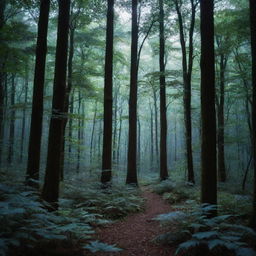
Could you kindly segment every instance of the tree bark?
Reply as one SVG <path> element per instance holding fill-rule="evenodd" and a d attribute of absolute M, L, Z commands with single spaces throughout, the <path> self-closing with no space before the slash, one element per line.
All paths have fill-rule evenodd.
<path fill-rule="evenodd" d="M 49 14 L 50 4 L 50 0 L 41 0 L 40 9 L 38 28 L 38 32 L 36 52 L 36 58 L 34 79 L 31 120 L 30 129 L 29 145 L 28 150 L 28 156 L 26 178 L 26 184 L 38 188 L 39 185 L 37 181 L 39 180 L 40 159 L 41 145 L 42 130 L 43 108 L 44 83 L 45 79 L 45 66 L 47 51 L 47 37 Z M 36 182 L 32 181 L 35 180 Z"/>
<path fill-rule="evenodd" d="M 225 153 L 224 134 L 225 124 L 224 117 L 224 113 L 225 93 L 225 72 L 227 60 L 224 55 L 225 54 L 221 53 L 220 58 L 220 87 L 219 104 L 217 104 L 217 115 L 218 119 L 217 140 L 217 145 L 218 149 L 217 153 L 218 165 L 218 177 L 219 181 L 224 182 L 226 181 L 226 177 L 225 158 Z"/>
<path fill-rule="evenodd" d="M 217 183 L 216 148 L 216 123 L 215 100 L 215 64 L 214 41 L 214 5 L 213 0 L 201 0 L 200 10 L 201 8 L 201 23 L 200 27 L 201 31 L 201 103 L 202 133 L 201 160 L 201 202 L 204 203 L 216 205 L 217 203 Z M 212 215 L 216 214 L 216 211 L 212 211 Z"/>
<path fill-rule="evenodd" d="M 8 164 L 12 164 L 13 163 L 14 149 L 14 144 L 15 126 L 15 111 L 14 107 L 15 101 L 15 74 L 12 74 L 11 83 L 11 93 L 10 98 L 11 96 L 10 102 L 11 106 L 10 113 L 10 119 L 9 134 L 9 138 L 8 153 L 7 160 Z"/>
<path fill-rule="evenodd" d="M 23 158 L 24 142 L 25 133 L 26 119 L 26 111 L 27 105 L 28 93 L 29 73 L 29 69 L 28 64 L 26 64 L 25 77 L 25 82 L 24 87 L 25 87 L 24 104 L 22 116 L 22 123 L 21 136 L 20 153 L 19 161 L 22 162 Z"/>
<path fill-rule="evenodd" d="M 253 94 L 252 109 L 252 121 L 253 141 L 252 140 L 253 147 L 253 159 L 254 179 L 254 184 L 253 211 L 250 223 L 252 228 L 253 227 L 256 231 L 256 1 L 254 0 L 249 0 L 250 8 L 250 14 L 251 34 L 251 42 L 252 62 L 252 90 Z"/>
<path fill-rule="evenodd" d="M 112 97 L 113 91 L 113 46 L 114 24 L 114 0 L 108 0 L 107 22 L 106 37 L 105 65 L 105 69 L 104 92 L 104 111 L 103 142 L 102 166 L 101 182 L 104 184 L 110 182 L 112 174 L 111 175 L 112 163 L 112 115 L 113 95 Z"/>
<path fill-rule="evenodd" d="M 138 65 L 137 61 L 138 53 L 138 17 L 137 12 L 138 0 L 132 0 L 132 31 L 131 54 L 131 59 L 130 80 L 130 84 L 129 107 L 129 123 L 128 146 L 128 158 L 127 171 L 126 184 L 133 184 L 138 185 L 137 176 L 137 158 L 136 160 L 137 154 L 137 92 L 138 70 Z"/>
<path fill-rule="evenodd" d="M 93 162 L 93 153 L 96 153 L 94 152 L 93 151 L 94 136 L 96 123 L 97 109 L 97 105 L 98 103 L 96 99 L 95 103 L 95 107 L 93 119 L 92 130 L 91 134 L 90 147 L 90 163 L 92 166 Z"/>
<path fill-rule="evenodd" d="M 62 146 L 63 134 L 62 136 L 64 115 L 66 87 L 67 58 L 68 44 L 69 17 L 70 9 L 70 0 L 59 0 L 58 32 L 57 33 L 56 60 L 55 64 L 54 85 L 53 91 L 52 110 L 52 114 L 50 122 L 48 145 L 48 149 L 46 169 L 45 177 L 42 195 L 42 198 L 46 201 L 51 204 L 53 210 L 56 210 L 58 207 L 59 187 L 61 166 L 61 158 Z"/>
<path fill-rule="evenodd" d="M 184 108 L 185 135 L 186 143 L 186 155 L 188 175 L 188 182 L 195 183 L 194 176 L 193 162 L 192 141 L 192 137 L 191 104 L 191 82 L 193 63 L 193 50 L 194 52 L 193 40 L 195 21 L 196 5 L 193 0 L 191 0 L 191 12 L 189 32 L 189 40 L 188 61 L 187 58 L 187 53 L 185 37 L 183 22 L 183 20 L 180 8 L 181 8 L 177 0 L 175 0 L 175 6 L 178 17 L 180 37 L 180 41 L 182 52 L 182 64 L 183 74 L 184 92 L 183 96 Z"/>
<path fill-rule="evenodd" d="M 160 179 L 163 180 L 167 179 L 169 175 L 168 176 L 167 157 L 167 131 L 166 98 L 166 91 L 165 70 L 165 48 L 164 27 L 164 15 L 163 0 L 159 0 L 159 10 L 160 8 L 159 17 L 159 32 L 160 30 L 159 37 L 160 53 L 159 53 L 160 81 Z"/>

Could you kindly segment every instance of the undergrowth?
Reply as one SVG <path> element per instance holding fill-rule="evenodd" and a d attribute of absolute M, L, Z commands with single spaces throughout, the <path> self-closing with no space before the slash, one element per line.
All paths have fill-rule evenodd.
<path fill-rule="evenodd" d="M 80 184 L 69 183 L 64 186 L 61 198 L 59 201 L 59 210 L 55 212 L 48 212 L 46 209 L 46 203 L 41 201 L 39 193 L 23 185 L 8 184 L 0 183 L 0 256 L 8 255 L 8 252 L 18 250 L 25 247 L 29 250 L 36 248 L 38 244 L 47 243 L 74 245 L 93 251 L 97 250 L 118 251 L 116 247 L 94 241 L 92 237 L 94 227 L 100 225 L 109 223 L 114 220 L 121 218 L 132 212 L 140 211 L 143 207 L 143 201 L 139 195 L 139 191 L 135 188 L 123 186 L 115 186 L 104 190 L 100 188 L 100 184 L 87 184 L 82 186 L 82 180 Z"/>
<path fill-rule="evenodd" d="M 166 244 L 177 247 L 176 255 L 181 256 L 195 256 L 199 255 L 214 256 L 249 256 L 256 255 L 256 233 L 245 225 L 248 217 L 251 206 L 251 197 L 246 195 L 232 194 L 226 191 L 222 191 L 218 193 L 219 201 L 218 210 L 219 216 L 212 218 L 207 218 L 207 211 L 213 210 L 217 206 L 205 205 L 200 205 L 200 192 L 198 187 L 182 183 L 176 184 L 169 180 L 165 181 L 152 186 L 154 192 L 162 195 L 165 200 L 172 204 L 176 211 L 160 215 L 154 218 L 164 225 L 169 225 L 173 231 L 156 237 L 155 241 L 162 244 Z M 175 226 L 178 231 L 173 232 Z"/>

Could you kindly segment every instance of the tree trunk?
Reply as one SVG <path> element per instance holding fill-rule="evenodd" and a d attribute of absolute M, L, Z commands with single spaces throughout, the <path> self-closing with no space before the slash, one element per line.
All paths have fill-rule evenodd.
<path fill-rule="evenodd" d="M 252 121 L 253 139 L 253 143 L 252 141 L 253 147 L 253 158 L 254 178 L 254 191 L 253 196 L 254 194 L 253 203 L 253 211 L 251 221 L 251 227 L 253 227 L 256 231 L 256 1 L 254 0 L 249 0 L 250 6 L 250 13 L 251 33 L 251 42 L 252 62 L 252 89 L 253 93 L 252 114 Z"/>
<path fill-rule="evenodd" d="M 4 68 L 5 64 L 3 59 L 1 57 L 0 64 L 0 166 L 2 163 L 2 151 L 3 135 L 4 123 L 3 125 L 4 119 L 4 97 L 5 99 L 4 93 L 4 89 L 5 77 Z M 0 34 L 2 29 L 5 24 L 5 20 L 4 13 L 6 6 L 6 2 L 5 0 L 1 0 L 0 3 Z"/>
<path fill-rule="evenodd" d="M 117 152 L 117 164 L 119 164 L 120 160 L 120 153 L 121 149 L 120 151 L 121 143 L 122 127 L 122 121 L 123 123 L 122 117 L 123 109 L 121 105 L 119 120 L 119 132 L 118 137 Z"/>
<path fill-rule="evenodd" d="M 107 22 L 106 37 L 105 65 L 105 69 L 104 92 L 104 117 L 103 138 L 103 142 L 102 165 L 102 170 L 101 181 L 103 184 L 107 183 L 111 181 L 112 157 L 112 112 L 113 98 L 112 94 L 113 88 L 113 44 L 114 22 L 114 0 L 108 0 Z"/>
<path fill-rule="evenodd" d="M 130 84 L 129 107 L 129 123 L 128 146 L 128 158 L 127 171 L 126 184 L 133 184 L 138 185 L 137 176 L 137 158 L 136 160 L 137 154 L 137 92 L 138 70 L 137 56 L 138 54 L 138 18 L 137 12 L 138 0 L 132 0 L 132 31 L 131 54 L 131 59 L 130 80 Z"/>
<path fill-rule="evenodd" d="M 98 103 L 96 99 L 95 103 L 95 107 L 93 119 L 92 130 L 91 134 L 90 147 L 90 165 L 94 164 L 93 163 L 93 153 L 96 153 L 94 152 L 93 151 L 94 136 L 96 123 L 97 109 L 97 103 Z"/>
<path fill-rule="evenodd" d="M 188 62 L 187 59 L 187 53 L 182 15 L 180 10 L 181 6 L 179 4 L 177 0 L 175 0 L 175 4 L 176 10 L 178 17 L 180 37 L 180 41 L 182 52 L 182 63 L 183 73 L 184 93 L 183 97 L 184 105 L 184 116 L 185 128 L 186 150 L 186 155 L 188 175 L 188 182 L 195 183 L 194 176 L 193 162 L 192 143 L 191 106 L 191 82 L 193 63 L 193 50 L 194 52 L 193 40 L 195 20 L 196 5 L 194 4 L 194 0 L 191 0 L 191 12 L 189 34 L 189 43 Z"/>
<path fill-rule="evenodd" d="M 150 136 L 151 140 L 150 155 L 150 160 L 151 168 L 153 167 L 154 161 L 154 136 L 153 129 L 154 131 L 153 122 L 153 111 L 151 105 L 150 106 Z"/>
<path fill-rule="evenodd" d="M 220 60 L 220 89 L 219 102 L 217 110 L 218 123 L 217 136 L 217 143 L 218 149 L 217 153 L 218 165 L 218 177 L 219 181 L 224 182 L 226 181 L 225 159 L 225 155 L 224 134 L 224 112 L 225 92 L 225 78 L 226 60 L 223 53 L 222 55 L 221 53 Z"/>
<path fill-rule="evenodd" d="M 215 64 L 214 41 L 214 7 L 213 0 L 201 0 L 200 8 L 201 10 L 201 23 L 200 27 L 201 31 L 201 103 L 202 132 L 201 162 L 201 202 L 216 205 L 217 203 L 217 179 L 216 156 L 216 124 L 215 101 Z M 217 214 L 213 210 L 212 215 Z"/>
<path fill-rule="evenodd" d="M 155 124 L 155 143 L 156 159 L 156 163 L 158 169 L 159 163 L 159 152 L 158 135 L 158 116 L 157 99 L 156 91 L 157 90 L 153 89 L 153 94 L 154 104 L 154 108 Z"/>
<path fill-rule="evenodd" d="M 22 123 L 21 136 L 20 153 L 19 161 L 22 162 L 23 158 L 24 142 L 25 133 L 26 119 L 26 114 L 27 102 L 28 94 L 29 72 L 29 68 L 27 63 L 26 68 L 25 74 L 26 73 L 24 88 L 25 87 L 24 104 L 22 116 Z"/>
<path fill-rule="evenodd" d="M 168 178 L 167 156 L 167 126 L 166 105 L 166 91 L 165 70 L 165 48 L 164 27 L 164 17 L 163 0 L 159 0 L 159 6 L 160 10 L 159 17 L 159 28 L 160 32 L 159 36 L 160 48 L 159 60 L 160 72 L 160 180 L 164 180 Z"/>
<path fill-rule="evenodd" d="M 39 173 L 40 165 L 41 139 L 42 135 L 43 103 L 44 88 L 45 74 L 45 66 L 47 51 L 47 37 L 49 14 L 50 0 L 41 0 L 40 9 L 39 21 L 38 26 L 38 32 L 36 52 L 36 58 L 34 79 L 31 120 L 28 152 L 28 156 L 26 178 L 26 183 L 31 186 L 38 188 Z M 37 182 L 33 182 L 34 179 Z"/>
<path fill-rule="evenodd" d="M 67 58 L 68 44 L 69 17 L 70 7 L 70 0 L 60 0 L 59 3 L 58 30 L 57 36 L 56 57 L 54 80 L 53 96 L 52 105 L 52 116 L 51 116 L 49 133 L 47 161 L 45 177 L 42 195 L 42 198 L 50 204 L 55 211 L 58 207 L 59 188 L 61 165 L 61 160 L 62 146 L 63 134 L 62 136 L 64 115 L 66 87 Z"/>
<path fill-rule="evenodd" d="M 16 75 L 12 74 L 11 83 L 11 98 L 10 105 L 11 103 L 10 115 L 10 119 L 9 134 L 9 138 L 8 155 L 7 160 L 8 164 L 12 164 L 13 162 L 14 148 L 14 144 L 15 126 L 15 111 L 14 107 L 15 101 L 15 76 Z"/>
<path fill-rule="evenodd" d="M 81 140 L 82 136 L 81 129 L 82 124 L 80 116 L 81 110 L 80 112 L 81 108 L 81 102 L 82 98 L 81 96 L 81 92 L 79 91 L 78 108 L 78 114 L 79 118 L 78 121 L 78 125 L 77 140 L 78 140 L 77 147 L 77 161 L 76 168 L 78 174 L 79 172 L 80 168 L 80 164 L 81 148 Z"/>
<path fill-rule="evenodd" d="M 138 172 L 140 171 L 140 167 L 141 153 L 141 124 L 139 116 L 138 115 L 137 120 L 138 128 L 137 126 L 138 132 L 138 136 L 137 141 L 138 139 L 137 150 L 137 164 Z"/>

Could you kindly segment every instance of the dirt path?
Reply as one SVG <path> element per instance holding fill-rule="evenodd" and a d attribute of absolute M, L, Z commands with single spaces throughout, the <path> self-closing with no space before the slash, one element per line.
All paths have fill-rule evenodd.
<path fill-rule="evenodd" d="M 158 222 L 152 220 L 156 215 L 169 212 L 171 211 L 171 207 L 159 196 L 149 191 L 145 190 L 142 194 L 146 200 L 145 205 L 145 210 L 144 212 L 129 216 L 122 221 L 97 230 L 96 239 L 102 242 L 109 244 L 116 244 L 117 247 L 124 249 L 122 252 L 114 253 L 96 253 L 92 255 L 101 256 L 106 255 L 121 256 L 172 256 L 174 249 L 169 247 L 164 247 L 156 244 L 151 240 L 158 235 L 165 232 L 164 228 L 160 226 Z"/>

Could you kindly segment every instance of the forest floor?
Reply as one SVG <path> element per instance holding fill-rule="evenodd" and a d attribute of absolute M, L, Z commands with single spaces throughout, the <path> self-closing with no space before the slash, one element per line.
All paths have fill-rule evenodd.
<path fill-rule="evenodd" d="M 174 248 L 169 248 L 171 247 L 156 244 L 153 240 L 156 236 L 171 230 L 166 230 L 166 228 L 159 225 L 159 222 L 151 220 L 158 215 L 172 211 L 171 206 L 158 195 L 153 193 L 146 188 L 143 188 L 142 196 L 145 198 L 145 211 L 129 216 L 122 220 L 115 223 L 97 229 L 96 232 L 95 239 L 111 245 L 115 245 L 119 248 L 124 249 L 120 252 L 100 252 L 87 255 L 108 256 L 170 256 L 174 255 Z"/>

